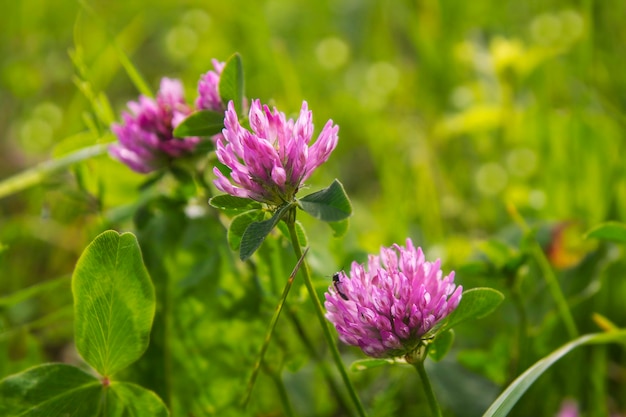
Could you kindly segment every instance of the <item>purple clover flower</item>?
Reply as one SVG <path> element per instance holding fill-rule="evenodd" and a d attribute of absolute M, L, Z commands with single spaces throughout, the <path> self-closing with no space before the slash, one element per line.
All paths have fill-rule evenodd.
<path fill-rule="evenodd" d="M 304 181 L 308 179 L 315 169 L 327 160 L 338 143 L 338 127 L 329 119 L 315 142 L 309 146 L 313 134 L 312 113 L 308 109 L 307 103 L 303 102 L 298 120 L 286 119 L 285 115 L 274 108 L 273 113 L 266 104 L 262 106 L 259 100 L 253 100 L 249 112 L 249 122 L 251 130 L 242 127 L 238 119 L 233 103 L 229 102 L 225 117 L 225 127 L 223 131 L 223 138 L 218 139 L 216 147 L 217 159 L 231 170 L 229 179 L 215 166 L 214 171 L 217 178 L 214 182 L 218 189 L 234 196 L 248 198 L 276 206 L 292 201 Z"/>
<path fill-rule="evenodd" d="M 146 173 L 156 170 L 166 165 L 173 159 L 181 157 L 193 151 L 200 139 L 199 137 L 174 138 L 173 133 L 174 128 L 192 112 L 189 106 L 185 103 L 182 82 L 176 79 L 162 78 L 156 100 L 141 95 L 137 102 L 133 101 L 127 103 L 131 113 L 122 112 L 123 124 L 112 124 L 111 129 L 118 138 L 119 142 L 111 146 L 109 150 L 111 155 L 137 172 Z"/>
<path fill-rule="evenodd" d="M 201 76 L 198 85 L 198 96 L 195 102 L 195 106 L 197 110 L 207 110 L 219 112 L 223 112 L 226 110 L 222 102 L 219 92 L 219 83 L 221 74 L 226 63 L 213 59 L 212 62 L 214 69 L 209 71 Z"/>
<path fill-rule="evenodd" d="M 579 417 L 580 414 L 577 402 L 571 399 L 567 399 L 562 402 L 561 407 L 555 417 Z"/>
<path fill-rule="evenodd" d="M 443 278 L 439 260 L 432 263 L 425 261 L 421 248 L 415 248 L 411 240 L 407 239 L 405 248 L 396 244 L 389 248 L 381 247 L 380 256 L 369 255 L 367 271 L 363 265 L 353 262 L 349 277 L 342 271 L 335 276 L 326 296 L 327 319 L 335 325 L 341 341 L 347 344 L 360 347 L 366 355 L 378 358 L 403 356 L 412 353 L 419 347 L 423 337 L 439 322 L 448 316 L 458 305 L 461 299 L 462 287 L 454 284 L 454 271 Z"/>

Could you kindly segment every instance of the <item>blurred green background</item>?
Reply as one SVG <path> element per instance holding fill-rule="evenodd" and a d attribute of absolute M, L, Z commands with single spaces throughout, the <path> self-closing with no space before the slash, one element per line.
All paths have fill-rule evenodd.
<path fill-rule="evenodd" d="M 247 97 L 273 104 L 288 114 L 295 114 L 306 99 L 319 131 L 329 117 L 340 126 L 338 147 L 326 165 L 309 180 L 312 191 L 340 178 L 354 204 L 354 213 L 348 237 L 336 242 L 325 229 L 310 238 L 319 245 L 311 263 L 321 277 L 348 265 L 353 256 L 411 237 L 430 254 L 442 258 L 447 268 L 461 268 L 471 262 L 485 240 L 496 237 L 515 247 L 520 233 L 512 215 L 519 213 L 530 225 L 538 225 L 550 261 L 573 295 L 589 290 L 578 310 L 585 330 L 594 330 L 590 311 L 599 311 L 625 326 L 623 278 L 611 273 L 623 267 L 622 248 L 599 248 L 581 235 L 597 223 L 609 220 L 626 221 L 625 137 L 626 75 L 624 60 L 626 1 L 393 1 L 355 0 L 187 1 L 157 0 L 149 2 L 90 1 L 88 9 L 73 1 L 24 0 L 4 4 L 0 20 L 0 178 L 4 179 L 38 163 L 90 144 L 113 140 L 95 115 L 88 96 L 107 95 L 116 117 L 138 93 L 121 64 L 115 44 L 123 50 L 155 91 L 162 76 L 182 78 L 189 102 L 194 101 L 199 75 L 211 69 L 211 58 L 224 61 L 235 51 L 243 56 Z M 126 208 L 141 196 L 136 186 L 144 179 L 105 155 L 46 179 L 40 185 L 0 200 L 0 291 L 0 296 L 46 281 L 57 296 L 37 298 L 29 304 L 2 303 L 2 327 L 12 331 L 6 353 L 32 352 L 1 363 L 0 377 L 40 360 L 60 359 L 71 334 L 71 296 L 67 277 L 84 246 L 103 228 L 128 220 Z M 457 273 L 457 281 L 467 287 L 480 284 L 508 289 L 502 281 Z M 483 333 L 467 326 L 468 345 L 477 344 Z M 534 278 L 527 302 L 546 291 Z M 494 384 L 503 384 L 502 370 L 496 366 L 489 378 Z M 90 126 L 103 133 L 101 137 L 82 133 Z M 486 350 L 508 349 L 497 339 Z M 550 330 L 537 318 L 537 334 Z M 37 337 L 14 337 L 16 331 Z"/>

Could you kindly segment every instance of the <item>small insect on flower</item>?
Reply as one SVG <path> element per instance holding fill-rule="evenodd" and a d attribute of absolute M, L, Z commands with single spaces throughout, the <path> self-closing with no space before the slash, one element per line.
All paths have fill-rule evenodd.
<path fill-rule="evenodd" d="M 332 278 L 333 280 L 333 284 L 336 291 L 344 300 L 349 300 L 349 299 L 341 289 L 342 284 L 340 280 L 340 274 L 341 273 L 338 272 L 334 273 Z"/>

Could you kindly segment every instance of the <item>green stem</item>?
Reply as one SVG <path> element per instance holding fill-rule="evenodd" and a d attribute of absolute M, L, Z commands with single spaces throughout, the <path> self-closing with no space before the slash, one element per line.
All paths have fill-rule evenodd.
<path fill-rule="evenodd" d="M 294 417 L 295 415 L 289 399 L 287 391 L 283 381 L 282 380 L 279 373 L 276 372 L 264 364 L 263 368 L 267 374 L 274 383 L 278 392 L 280 400 L 283 406 L 283 410 L 286 417 Z"/>
<path fill-rule="evenodd" d="M 304 278 L 304 282 L 310 297 L 314 305 L 314 308 L 333 358 L 345 385 L 356 407 L 360 417 L 365 417 L 366 415 L 364 408 L 348 375 L 345 367 L 342 361 L 339 351 L 329 328 L 322 305 L 318 297 L 312 282 L 308 264 L 304 261 L 302 270 L 302 274 Z M 302 250 L 299 243 L 295 227 L 295 219 L 291 215 L 287 221 L 293 248 L 297 258 L 302 258 Z"/>
<path fill-rule="evenodd" d="M 547 285 L 556 304 L 560 315 L 564 323 L 570 339 L 574 339 L 578 337 L 579 333 L 565 297 L 561 289 L 555 274 L 546 257 L 543 250 L 537 242 L 533 242 L 531 245 L 531 251 L 543 275 Z"/>
<path fill-rule="evenodd" d="M 286 283 L 280 300 L 272 317 L 262 346 L 249 381 L 246 393 L 241 404 L 245 407 L 249 401 L 254 385 L 262 364 L 265 353 L 268 347 L 274 331 L 288 294 L 291 288 L 297 272 L 301 265 L 308 250 L 308 247 L 303 254 L 300 250 L 299 259 Z"/>
<path fill-rule="evenodd" d="M 517 351 L 511 362 L 509 381 L 513 381 L 527 366 L 527 361 L 529 338 L 529 333 L 528 318 L 524 304 L 522 295 L 520 291 L 520 277 L 513 277 L 513 284 L 510 289 L 511 293 L 511 299 L 518 316 L 517 343 Z"/>
<path fill-rule="evenodd" d="M 292 323 L 296 329 L 296 331 L 305 347 L 311 356 L 317 363 L 327 383 L 331 394 L 335 396 L 340 406 L 345 410 L 349 410 L 349 407 L 344 398 L 343 392 L 339 388 L 331 372 L 331 370 L 315 348 L 312 342 L 306 333 L 304 327 L 298 318 L 295 312 L 291 308 L 287 308 L 286 312 Z"/>
<path fill-rule="evenodd" d="M 412 364 L 417 370 L 423 385 L 424 390 L 431 409 L 432 413 L 434 417 L 442 417 L 442 413 L 436 398 L 429 379 L 424 367 L 424 360 L 420 359 L 412 363 Z"/>
<path fill-rule="evenodd" d="M 106 153 L 109 144 L 100 144 L 84 148 L 59 158 L 41 163 L 34 167 L 6 179 L 0 183 L 0 198 L 2 198 L 26 189 L 43 181 L 51 174 L 61 170 L 81 161 Z"/>
<path fill-rule="evenodd" d="M 530 250 L 531 254 L 535 259 L 543 275 L 549 290 L 553 298 L 570 339 L 574 339 L 578 337 L 579 333 L 565 297 L 561 289 L 556 276 L 543 250 L 537 241 L 533 240 L 530 244 Z M 508 209 L 513 220 L 517 222 L 520 227 L 526 234 L 530 234 L 530 229 L 515 207 L 510 203 Z"/>

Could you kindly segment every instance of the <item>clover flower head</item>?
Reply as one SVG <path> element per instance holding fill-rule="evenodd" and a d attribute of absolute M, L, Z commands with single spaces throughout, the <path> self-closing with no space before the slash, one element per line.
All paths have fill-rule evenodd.
<path fill-rule="evenodd" d="M 347 344 L 360 347 L 365 354 L 377 358 L 403 356 L 415 351 L 435 325 L 447 317 L 458 305 L 461 299 L 462 287 L 454 284 L 454 271 L 444 277 L 440 267 L 440 261 L 427 262 L 421 249 L 414 247 L 411 240 L 407 238 L 405 247 L 395 244 L 389 248 L 381 247 L 380 256 L 369 255 L 367 269 L 363 265 L 353 262 L 349 276 L 342 271 L 333 276 L 333 282 L 325 296 L 326 317 L 337 329 L 340 340 Z"/>
<path fill-rule="evenodd" d="M 561 407 L 555 417 L 579 417 L 580 414 L 577 402 L 571 399 L 567 399 L 562 402 Z"/>
<path fill-rule="evenodd" d="M 182 82 L 176 79 L 162 78 L 156 99 L 140 96 L 138 101 L 132 101 L 128 103 L 129 112 L 122 112 L 123 124 L 114 124 L 110 127 L 120 142 L 111 146 L 109 150 L 111 155 L 137 172 L 146 173 L 156 170 L 166 165 L 172 160 L 183 156 L 193 151 L 200 139 L 199 137 L 174 138 L 173 133 L 174 128 L 192 112 L 189 106 L 185 103 Z"/>
<path fill-rule="evenodd" d="M 231 195 L 252 199 L 275 206 L 292 201 L 303 183 L 308 179 L 315 169 L 327 160 L 338 143 L 338 127 L 329 119 L 315 142 L 309 146 L 313 133 L 312 113 L 308 109 L 307 103 L 303 102 L 298 120 L 286 119 L 285 114 L 261 104 L 259 100 L 252 100 L 249 112 L 250 131 L 241 125 L 232 102 L 229 102 L 225 117 L 225 127 L 223 131 L 223 137 L 218 139 L 216 146 L 216 154 L 219 161 L 231 170 L 228 178 L 215 166 L 214 171 L 217 178 L 214 182 L 218 189 Z"/>
<path fill-rule="evenodd" d="M 220 96 L 218 88 L 221 74 L 226 63 L 213 59 L 212 62 L 214 70 L 210 70 L 201 76 L 198 85 L 198 96 L 195 102 L 195 106 L 197 110 L 209 110 L 219 112 L 225 111 L 225 109 Z"/>

